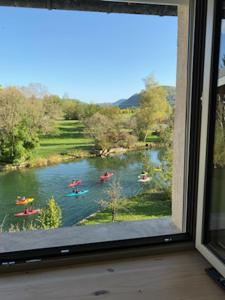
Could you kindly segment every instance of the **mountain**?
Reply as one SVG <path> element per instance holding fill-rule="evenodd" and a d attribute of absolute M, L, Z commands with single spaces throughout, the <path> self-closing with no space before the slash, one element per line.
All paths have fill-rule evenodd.
<path fill-rule="evenodd" d="M 118 106 L 122 105 L 123 102 L 127 100 L 128 99 L 121 99 L 117 101 L 112 104 L 114 106 Z"/>
<path fill-rule="evenodd" d="M 126 99 L 122 99 L 117 101 L 112 104 L 113 106 L 117 106 L 124 109 L 126 108 L 137 107 L 139 106 L 139 101 L 141 93 L 137 93 Z M 175 105 L 176 91 L 176 87 L 172 86 L 162 86 L 166 89 L 167 93 L 167 99 L 170 104 L 170 105 L 174 106 Z"/>

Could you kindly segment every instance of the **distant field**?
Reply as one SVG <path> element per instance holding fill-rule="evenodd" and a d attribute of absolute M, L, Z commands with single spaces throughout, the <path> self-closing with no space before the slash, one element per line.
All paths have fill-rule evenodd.
<path fill-rule="evenodd" d="M 42 157 L 46 158 L 58 154 L 75 151 L 90 151 L 94 144 L 93 140 L 87 137 L 84 126 L 81 121 L 68 120 L 58 121 L 57 132 L 53 135 L 48 136 L 42 138 L 40 142 L 40 147 L 37 149 L 36 154 L 37 157 Z M 148 137 L 146 142 L 156 143 L 160 141 L 160 137 L 150 134 Z M 143 142 L 138 142 L 138 145 L 143 145 Z"/>
<path fill-rule="evenodd" d="M 74 151 L 76 150 L 89 151 L 93 146 L 93 140 L 85 136 L 84 128 L 83 124 L 79 121 L 58 121 L 58 129 L 56 134 L 41 139 L 39 148 L 37 151 L 36 155 L 42 157 L 48 157 L 52 155 L 57 154 Z"/>

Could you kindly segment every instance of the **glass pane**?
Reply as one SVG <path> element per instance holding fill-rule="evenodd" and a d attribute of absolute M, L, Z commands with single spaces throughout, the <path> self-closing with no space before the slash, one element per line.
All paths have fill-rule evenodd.
<path fill-rule="evenodd" d="M 217 86 L 217 97 L 216 101 L 215 122 L 215 130 L 213 160 L 212 176 L 211 181 L 211 194 L 209 198 L 209 219 L 207 231 L 207 241 L 208 245 L 214 249 L 221 256 L 225 258 L 225 189 L 225 20 L 222 18 L 221 23 L 220 52 L 219 53 L 219 68 Z"/>
<path fill-rule="evenodd" d="M 0 56 L 1 73 L 0 78 L 0 209 L 2 252 L 69 245 L 177 234 L 185 232 L 183 217 L 187 215 L 183 197 L 185 154 L 185 146 L 187 95 L 189 9 L 186 5 L 178 8 L 178 16 L 164 16 L 121 14 L 109 14 L 85 12 L 8 8 L 2 8 L 0 12 L 1 43 Z"/>

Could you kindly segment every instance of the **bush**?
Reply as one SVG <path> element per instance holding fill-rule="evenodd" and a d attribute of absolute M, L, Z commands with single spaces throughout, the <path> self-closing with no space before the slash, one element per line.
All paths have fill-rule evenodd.
<path fill-rule="evenodd" d="M 54 198 L 51 198 L 44 209 L 42 209 L 41 213 L 38 218 L 38 222 L 40 223 L 40 229 L 51 229 L 58 228 L 61 226 L 62 222 L 62 216 L 60 207 L 57 204 Z"/>

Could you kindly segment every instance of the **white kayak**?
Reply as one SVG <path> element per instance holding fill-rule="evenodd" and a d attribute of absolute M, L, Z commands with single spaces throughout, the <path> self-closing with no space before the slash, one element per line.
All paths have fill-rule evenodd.
<path fill-rule="evenodd" d="M 152 179 L 149 177 L 145 177 L 147 178 L 140 178 L 139 177 L 138 182 L 141 182 L 146 183 L 144 182 L 148 182 Z"/>

